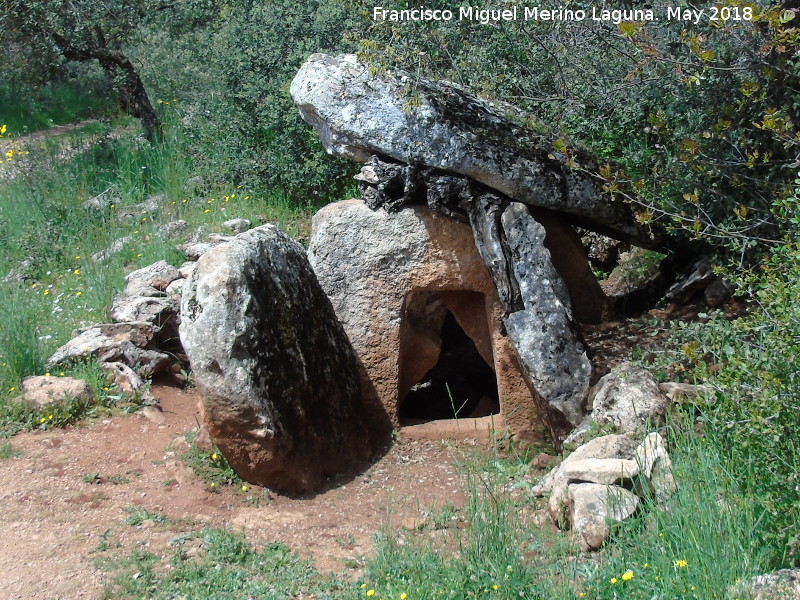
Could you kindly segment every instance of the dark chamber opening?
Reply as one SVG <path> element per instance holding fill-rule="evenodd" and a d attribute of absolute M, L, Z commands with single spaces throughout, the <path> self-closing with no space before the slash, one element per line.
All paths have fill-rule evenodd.
<path fill-rule="evenodd" d="M 500 406 L 495 373 L 479 353 L 474 343 L 459 325 L 452 313 L 448 311 L 441 332 L 442 346 L 437 364 L 413 386 L 401 403 L 399 413 L 401 423 L 405 425 L 434 420 L 460 418 L 476 418 L 500 413 Z"/>

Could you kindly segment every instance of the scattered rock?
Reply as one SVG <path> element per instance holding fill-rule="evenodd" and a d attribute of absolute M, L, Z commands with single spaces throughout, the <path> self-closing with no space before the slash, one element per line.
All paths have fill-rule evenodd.
<path fill-rule="evenodd" d="M 162 260 L 129 273 L 125 278 L 128 284 L 123 294 L 127 296 L 154 295 L 162 295 L 168 284 L 177 279 L 182 277 L 179 270 L 165 261 Z M 142 288 L 149 287 L 154 289 L 156 293 L 152 294 L 143 293 Z"/>
<path fill-rule="evenodd" d="M 184 287 L 185 287 L 186 279 L 182 278 L 181 279 L 177 279 L 169 284 L 166 289 L 167 296 L 178 296 L 182 295 Z"/>
<path fill-rule="evenodd" d="M 223 225 L 233 232 L 235 234 L 241 233 L 250 229 L 252 224 L 250 220 L 242 218 L 236 218 L 224 222 Z"/>
<path fill-rule="evenodd" d="M 165 296 L 157 297 L 141 296 L 131 297 L 122 295 L 114 299 L 111 309 L 112 320 L 116 323 L 129 323 L 144 322 L 151 323 L 157 327 L 159 332 L 158 337 L 159 343 L 177 340 L 178 336 L 178 328 L 180 320 L 180 298 L 176 296 Z"/>
<path fill-rule="evenodd" d="M 76 331 L 73 338 L 59 349 L 46 361 L 49 367 L 70 360 L 81 360 L 90 355 L 94 356 L 98 362 L 120 362 L 135 369 L 141 376 L 146 377 L 165 370 L 172 361 L 168 355 L 154 349 L 160 330 L 151 323 L 119 323 L 98 325 Z"/>
<path fill-rule="evenodd" d="M 214 441 L 237 472 L 248 481 L 289 493 L 317 491 L 326 477 L 362 464 L 370 455 L 369 424 L 365 422 L 354 353 L 300 246 L 270 224 L 246 232 L 202 256 L 188 281 L 182 303 L 181 339 L 189 357 L 203 404 L 205 423 Z"/>
<path fill-rule="evenodd" d="M 120 198 L 116 191 L 116 189 L 112 186 L 96 196 L 88 199 L 82 203 L 82 207 L 89 210 L 104 211 L 110 208 L 112 204 L 117 204 L 120 202 Z"/>
<path fill-rule="evenodd" d="M 612 485 L 622 485 L 624 481 L 629 481 L 639 475 L 640 469 L 636 460 L 626 459 L 598 458 L 588 458 L 586 459 L 570 461 L 560 469 L 562 474 L 569 482 L 585 482 Z"/>
<path fill-rule="evenodd" d="M 611 486 L 592 483 L 569 484 L 568 495 L 571 511 L 571 519 L 572 526 L 580 540 L 581 546 L 584 551 L 591 551 L 599 549 L 608 537 L 610 533 L 609 522 L 621 522 L 637 512 L 640 502 L 640 498 L 630 491 L 616 486 Z"/>
<path fill-rule="evenodd" d="M 677 490 L 672 470 L 672 464 L 663 439 L 658 433 L 654 432 L 647 436 L 641 444 L 636 448 L 635 461 L 641 468 L 643 474 L 650 485 L 650 492 L 657 501 L 662 503 Z"/>
<path fill-rule="evenodd" d="M 3 279 L 4 283 L 22 282 L 27 281 L 32 278 L 32 268 L 35 262 L 34 257 L 27 257 L 16 264 L 6 275 Z"/>
<path fill-rule="evenodd" d="M 117 385 L 121 391 L 129 393 L 135 392 L 144 386 L 144 379 L 126 364 L 119 362 L 101 362 L 98 366 L 109 374 L 109 376 Z"/>
<path fill-rule="evenodd" d="M 125 236 L 116 240 L 106 249 L 93 254 L 91 257 L 93 261 L 101 263 L 106 261 L 109 258 L 120 251 L 129 243 L 133 240 L 133 236 Z"/>
<path fill-rule="evenodd" d="M 175 221 L 169 222 L 165 224 L 160 228 L 159 233 L 162 237 L 169 238 L 176 237 L 185 233 L 188 228 L 188 222 L 182 219 Z"/>
<path fill-rule="evenodd" d="M 36 408 L 43 408 L 55 403 L 62 402 L 68 398 L 89 402 L 93 402 L 93 394 L 91 389 L 85 381 L 69 377 L 41 376 L 30 376 L 22 380 L 23 399 L 31 404 Z"/>
<path fill-rule="evenodd" d="M 648 370 L 631 363 L 623 363 L 602 378 L 592 389 L 589 394 L 589 402 L 593 410 L 584 420 L 567 438 L 565 442 L 581 441 L 592 424 L 601 428 L 609 426 L 618 431 L 629 433 L 643 433 L 647 427 L 662 423 L 668 407 L 671 403 Z"/>
<path fill-rule="evenodd" d="M 707 305 L 712 308 L 719 308 L 729 301 L 733 295 L 733 286 L 727 280 L 717 275 L 714 280 L 709 283 L 704 292 L 704 298 Z"/>
<path fill-rule="evenodd" d="M 760 575 L 731 587 L 731 597 L 740 597 L 750 600 L 800 600 L 800 569 L 783 569 L 772 573 Z"/>
<path fill-rule="evenodd" d="M 190 276 L 196 265 L 196 262 L 192 261 L 188 261 L 183 263 L 179 269 L 180 275 L 184 278 L 188 279 Z"/>
<path fill-rule="evenodd" d="M 189 260 L 196 261 L 205 253 L 219 244 L 209 243 L 211 242 L 188 242 L 180 246 L 180 248 L 186 255 Z"/>
<path fill-rule="evenodd" d="M 666 382 L 659 383 L 659 387 L 664 394 L 674 403 L 679 403 L 685 399 L 695 398 L 701 396 L 705 396 L 713 392 L 711 387 L 703 385 L 699 385 L 677 382 Z"/>

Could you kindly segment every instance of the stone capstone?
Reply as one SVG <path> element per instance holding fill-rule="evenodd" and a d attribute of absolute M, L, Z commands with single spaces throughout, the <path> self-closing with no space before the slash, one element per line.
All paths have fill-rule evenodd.
<path fill-rule="evenodd" d="M 364 415 L 355 356 L 341 325 L 309 265 L 302 247 L 270 224 L 247 231 L 203 254 L 188 280 L 183 297 L 180 334 L 202 398 L 205 422 L 212 438 L 237 472 L 245 479 L 283 492 L 300 493 L 318 490 L 327 476 L 361 465 L 371 454 L 371 446 L 383 443 L 386 439 L 368 437 L 373 428 Z"/>
<path fill-rule="evenodd" d="M 304 119 L 316 129 L 327 152 L 364 163 L 374 154 L 404 163 L 464 175 L 516 201 L 559 212 L 592 227 L 644 246 L 657 244 L 650 233 L 636 223 L 630 208 L 602 191 L 602 182 L 586 173 L 590 164 L 574 152 L 568 157 L 554 148 L 552 143 L 533 131 L 518 125 L 497 106 L 481 100 L 452 83 L 414 79 L 402 72 L 374 75 L 352 55 L 336 57 L 314 53 L 300 69 L 291 85 L 290 92 Z M 409 106 L 407 88 L 412 84 L 417 102 Z"/>
<path fill-rule="evenodd" d="M 36 408 L 44 408 L 52 404 L 64 401 L 68 399 L 73 399 L 90 403 L 94 401 L 92 390 L 85 381 L 69 377 L 58 377 L 46 375 L 47 376 L 32 376 L 24 378 L 22 382 L 23 400 L 27 402 Z"/>

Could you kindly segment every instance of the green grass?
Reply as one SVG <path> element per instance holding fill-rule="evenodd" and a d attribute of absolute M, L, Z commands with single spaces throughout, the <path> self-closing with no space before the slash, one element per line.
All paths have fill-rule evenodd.
<path fill-rule="evenodd" d="M 66 83 L 53 83 L 33 92 L 29 92 L 22 95 L 0 83 L 0 124 L 5 124 L 15 132 L 29 133 L 57 125 L 76 122 L 85 119 L 111 114 L 118 110 L 113 101 L 93 91 L 87 91 L 84 86 Z"/>
<path fill-rule="evenodd" d="M 307 234 L 312 206 L 295 206 L 283 197 L 254 185 L 226 183 L 203 171 L 203 161 L 187 153 L 188 143 L 178 125 L 167 125 L 163 144 L 154 147 L 142 140 L 135 123 L 128 119 L 115 127 L 103 124 L 27 147 L 29 154 L 13 158 L 23 164 L 15 178 L 0 181 L 0 279 L 13 270 L 25 280 L 0 283 L 0 416 L 4 418 L 2 429 L 7 433 L 47 424 L 50 415 L 41 415 L 15 401 L 23 377 L 45 373 L 45 361 L 57 347 L 68 341 L 74 328 L 110 321 L 111 299 L 124 288 L 124 273 L 163 259 L 178 267 L 186 257 L 177 247 L 186 236 L 202 226 L 208 232 L 227 232 L 221 223 L 232 218 L 248 218 L 255 226 L 271 221 L 302 240 Z M 164 224 L 183 219 L 188 225 L 185 237 L 164 235 Z M 110 201 L 100 210 L 85 207 L 84 202 L 105 192 Z M 119 240 L 127 240 L 122 248 L 103 259 L 93 257 Z M 66 412 L 75 420 L 92 412 L 70 406 Z M 157 207 L 144 207 L 140 204 L 157 195 L 160 199 Z M 52 421 L 64 423 L 59 414 Z"/>
<path fill-rule="evenodd" d="M 322 576 L 315 570 L 310 562 L 300 557 L 283 543 L 268 543 L 259 548 L 254 548 L 243 535 L 226 529 L 206 529 L 177 536 L 173 541 L 175 548 L 171 556 L 163 558 L 151 553 L 139 551 L 123 559 L 102 560 L 100 564 L 112 572 L 112 582 L 105 591 L 104 598 L 130 598 L 171 599 L 183 597 L 195 600 L 243 600 L 253 598 L 264 600 L 287 600 L 300 597 L 313 597 L 319 600 L 350 599 L 357 597 L 353 584 Z M 186 552 L 189 547 L 198 548 L 196 553 Z"/>

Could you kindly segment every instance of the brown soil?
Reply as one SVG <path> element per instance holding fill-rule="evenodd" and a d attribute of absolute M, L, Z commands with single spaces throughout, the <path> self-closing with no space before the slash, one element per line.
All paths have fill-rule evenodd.
<path fill-rule="evenodd" d="M 99 598 L 109 575 L 95 566 L 95 559 L 112 555 L 123 556 L 142 548 L 160 555 L 172 554 L 169 540 L 181 532 L 209 526 L 245 529 L 250 541 L 283 541 L 302 555 L 311 555 L 320 570 L 340 572 L 371 550 L 373 534 L 391 519 L 393 526 L 416 525 L 427 509 L 463 499 L 453 463 L 454 453 L 486 446 L 488 422 L 436 422 L 402 429 L 398 442 L 365 471 L 345 481 L 331 483 L 331 490 L 312 497 L 296 499 L 272 495 L 265 489 L 250 487 L 246 492 L 228 485 L 216 493 L 178 458 L 188 448 L 182 436 L 197 426 L 197 394 L 164 386 L 153 386 L 162 411 L 150 407 L 140 414 L 114 416 L 81 426 L 19 434 L 11 442 L 23 455 L 0 462 L 0 549 L 0 597 L 10 599 Z M 169 520 L 165 525 L 147 521 L 136 527 L 124 523 L 132 506 L 165 515 Z M 88 484 L 83 477 L 97 472 L 100 481 Z M 102 542 L 112 549 L 98 551 Z"/>

